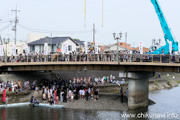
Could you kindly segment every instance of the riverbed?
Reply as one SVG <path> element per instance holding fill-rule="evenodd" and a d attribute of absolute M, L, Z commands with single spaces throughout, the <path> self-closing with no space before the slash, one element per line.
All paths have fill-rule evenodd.
<path fill-rule="evenodd" d="M 162 90 L 152 91 L 149 94 L 149 98 L 157 103 L 153 105 L 148 106 L 150 107 L 143 108 L 136 110 L 115 111 L 113 110 L 97 110 L 67 109 L 66 108 L 60 109 L 40 108 L 37 107 L 33 108 L 28 106 L 24 107 L 18 107 L 10 108 L 4 109 L 6 108 L 0 109 L 0 119 L 3 120 L 136 120 L 135 117 L 128 117 L 129 114 L 134 115 L 136 115 L 136 117 L 143 118 L 142 120 L 155 120 L 153 119 L 162 120 L 179 120 L 180 118 L 180 106 L 179 101 L 180 103 L 180 97 L 179 93 L 180 89 L 180 86 L 170 89 L 166 89 Z M 121 116 L 123 115 L 126 116 L 126 117 Z M 148 117 L 149 114 L 149 119 Z"/>

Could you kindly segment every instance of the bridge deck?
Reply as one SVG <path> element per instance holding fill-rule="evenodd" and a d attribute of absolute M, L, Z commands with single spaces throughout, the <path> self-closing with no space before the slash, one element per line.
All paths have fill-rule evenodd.
<path fill-rule="evenodd" d="M 87 71 L 88 70 L 105 70 L 122 71 L 141 71 L 160 72 L 179 72 L 180 63 L 160 63 L 142 62 L 106 62 L 99 61 L 95 62 L 96 61 L 90 62 L 66 62 L 62 61 L 64 62 L 26 62 L 8 63 L 0 63 L 0 67 L 1 71 L 33 71 L 52 70 L 84 70 L 86 66 Z"/>

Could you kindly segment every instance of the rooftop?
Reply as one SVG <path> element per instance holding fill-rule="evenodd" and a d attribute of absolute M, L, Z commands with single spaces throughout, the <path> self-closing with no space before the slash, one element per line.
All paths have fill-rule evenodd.
<path fill-rule="evenodd" d="M 70 37 L 55 37 L 49 38 L 51 37 L 44 37 L 46 38 L 42 38 L 32 42 L 28 43 L 28 45 L 44 45 L 44 43 L 53 44 L 54 45 L 58 43 L 60 44 L 69 39 L 72 40 L 76 45 L 77 43 Z"/>

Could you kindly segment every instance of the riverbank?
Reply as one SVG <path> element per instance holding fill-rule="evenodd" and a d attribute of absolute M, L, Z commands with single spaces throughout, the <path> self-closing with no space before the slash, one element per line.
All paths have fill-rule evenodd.
<path fill-rule="evenodd" d="M 122 85 L 124 93 L 124 101 L 123 105 L 120 101 L 120 86 L 119 86 L 116 84 L 112 84 L 100 85 L 98 86 L 100 91 L 99 99 L 96 101 L 92 99 L 87 100 L 89 101 L 78 99 L 80 100 L 74 100 L 74 102 L 70 102 L 70 101 L 67 103 L 62 102 L 58 102 L 58 104 L 63 105 L 64 105 L 64 108 L 69 109 L 80 109 L 105 110 L 117 110 L 124 111 L 128 110 L 127 103 L 126 95 L 126 91 L 128 86 L 128 83 Z M 169 79 L 173 76 L 167 77 L 164 74 L 161 79 L 153 79 L 155 78 L 150 79 L 149 84 L 149 91 L 159 90 L 164 89 L 169 89 L 173 87 L 178 86 L 179 83 L 177 82 L 180 80 L 180 76 L 176 76 L 176 80 Z M 21 93 L 17 95 L 14 93 L 8 93 L 9 99 L 9 103 L 13 103 L 28 102 L 30 101 L 30 98 L 32 94 L 37 98 L 39 98 L 40 102 L 42 102 L 42 94 L 41 96 L 42 91 L 39 92 L 39 95 L 37 91 L 29 91 L 27 95 L 27 93 Z M 153 101 L 149 100 L 149 105 L 154 104 L 155 104 Z M 0 101 L 0 104 L 4 104 L 5 103 L 1 103 Z M 0 97 L 1 99 L 1 95 Z"/>
<path fill-rule="evenodd" d="M 127 100 L 126 102 L 124 98 L 124 103 L 121 103 L 120 100 L 120 96 L 118 95 L 100 95 L 99 99 L 98 100 L 90 99 L 88 101 L 80 99 L 78 100 L 73 101 L 75 102 L 70 102 L 70 101 L 66 103 L 62 102 L 57 103 L 60 105 L 64 105 L 64 108 L 71 109 L 86 109 L 90 110 L 88 109 L 103 110 L 128 110 L 127 104 Z"/>

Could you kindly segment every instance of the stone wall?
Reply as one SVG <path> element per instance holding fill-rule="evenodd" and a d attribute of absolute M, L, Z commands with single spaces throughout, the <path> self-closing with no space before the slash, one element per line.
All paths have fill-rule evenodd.
<path fill-rule="evenodd" d="M 121 80 L 119 77 L 119 71 L 88 71 L 88 69 L 85 73 L 85 71 L 76 71 L 70 70 L 68 71 L 51 71 L 56 74 L 60 77 L 60 78 L 68 80 L 69 79 L 73 79 L 73 77 L 90 77 L 94 78 L 97 77 L 110 76 L 111 74 L 116 77 L 115 78 L 116 80 Z"/>
<path fill-rule="evenodd" d="M 52 76 L 48 73 L 40 72 L 34 72 L 30 71 L 28 72 L 12 72 L 1 74 L 0 75 L 0 81 L 6 81 L 4 82 L 9 81 L 21 81 L 21 83 L 24 83 L 24 81 L 29 80 L 30 84 L 35 80 L 37 80 L 38 83 L 43 80 L 48 79 L 52 78 L 50 77 Z"/>

